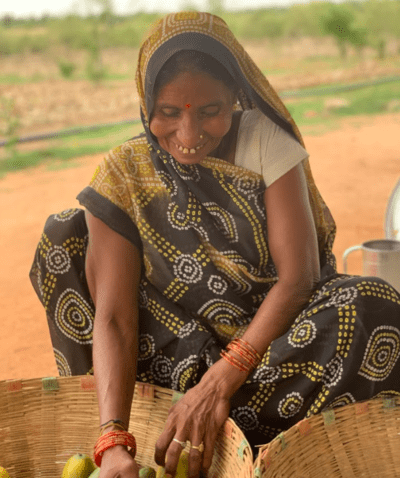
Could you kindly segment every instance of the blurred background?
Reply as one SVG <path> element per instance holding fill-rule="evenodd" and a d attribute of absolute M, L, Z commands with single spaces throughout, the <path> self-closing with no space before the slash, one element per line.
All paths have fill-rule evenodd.
<path fill-rule="evenodd" d="M 315 180 L 336 221 L 338 230 L 334 249 L 338 262 L 338 270 L 342 272 L 342 254 L 346 248 L 364 241 L 384 237 L 384 220 L 387 203 L 400 174 L 400 0 L 361 0 L 344 2 L 275 0 L 42 0 L 14 0 L 0 4 L 0 321 L 3 332 L 0 350 L 0 379 L 57 375 L 44 312 L 31 287 L 28 276 L 36 246 L 48 215 L 78 205 L 75 197 L 88 183 L 97 165 L 108 150 L 140 132 L 139 107 L 134 77 L 140 41 L 152 23 L 167 12 L 186 10 L 210 11 L 222 17 L 278 92 L 303 133 Z M 349 261 L 349 272 L 361 273 L 361 257 L 355 253 Z"/>

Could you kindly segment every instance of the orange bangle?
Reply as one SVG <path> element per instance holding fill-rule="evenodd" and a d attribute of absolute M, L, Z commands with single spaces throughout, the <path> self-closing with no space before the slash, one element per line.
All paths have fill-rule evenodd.
<path fill-rule="evenodd" d="M 233 366 L 239 370 L 245 372 L 250 372 L 251 368 L 240 361 L 231 355 L 229 354 L 224 350 L 223 349 L 220 353 L 221 357 L 224 359 Z"/>
<path fill-rule="evenodd" d="M 227 345 L 227 351 L 231 350 L 238 354 L 242 359 L 248 363 L 251 368 L 256 368 L 263 358 L 259 354 L 250 344 L 241 339 L 235 339 Z"/>
<path fill-rule="evenodd" d="M 136 441 L 133 435 L 129 432 L 120 430 L 116 430 L 107 433 L 99 437 L 95 445 L 94 450 L 94 459 L 97 466 L 100 467 L 103 455 L 106 450 L 112 447 L 119 445 L 128 446 L 128 451 L 133 459 L 136 454 Z"/>

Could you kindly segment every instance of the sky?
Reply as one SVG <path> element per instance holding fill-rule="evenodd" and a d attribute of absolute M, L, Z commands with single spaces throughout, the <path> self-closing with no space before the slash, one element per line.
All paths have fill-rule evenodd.
<path fill-rule="evenodd" d="M 97 0 L 11 0 L 13 1 L 0 0 L 0 18 L 8 13 L 16 17 L 27 17 L 31 16 L 40 17 L 44 14 L 57 15 L 62 15 L 70 13 L 74 13 L 85 14 L 89 12 L 97 13 L 93 6 Z M 135 13 L 138 11 L 155 12 L 171 12 L 181 10 L 188 4 L 192 5 L 199 10 L 207 11 L 208 0 L 111 0 L 116 14 Z M 258 8 L 278 6 L 284 6 L 295 3 L 306 3 L 308 0 L 223 0 L 223 6 L 228 10 L 234 10 Z"/>

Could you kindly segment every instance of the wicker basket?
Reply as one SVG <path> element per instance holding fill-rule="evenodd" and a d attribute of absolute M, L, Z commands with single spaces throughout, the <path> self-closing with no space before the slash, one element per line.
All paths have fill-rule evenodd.
<path fill-rule="evenodd" d="M 333 409 L 303 420 L 260 449 L 255 465 L 255 477 L 260 478 L 354 478 L 391 478 L 400 477 L 400 397 L 394 398 L 378 398 Z"/>
<path fill-rule="evenodd" d="M 5 381 L 0 381 L 0 465 L 6 468 L 12 478 L 60 477 L 64 466 L 69 457 L 76 453 L 81 452 L 93 457 L 93 446 L 99 435 L 99 422 L 97 398 L 94 376 L 81 376 Z M 137 461 L 140 465 L 156 466 L 153 460 L 155 442 L 163 429 L 169 409 L 182 395 L 167 389 L 137 382 L 131 412 L 130 431 L 135 435 L 138 444 Z M 249 478 L 253 476 L 252 454 L 244 435 L 231 419 L 228 419 L 220 433 L 216 444 L 213 463 L 209 474 L 210 478 Z"/>

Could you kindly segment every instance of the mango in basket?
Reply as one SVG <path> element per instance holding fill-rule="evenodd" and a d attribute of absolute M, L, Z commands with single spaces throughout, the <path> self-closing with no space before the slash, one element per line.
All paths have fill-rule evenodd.
<path fill-rule="evenodd" d="M 89 476 L 89 478 L 98 478 L 100 474 L 100 467 L 96 468 Z"/>
<path fill-rule="evenodd" d="M 148 466 L 140 468 L 139 473 L 139 478 L 156 478 L 156 471 L 151 467 Z"/>
<path fill-rule="evenodd" d="M 88 478 L 91 474 L 96 468 L 96 466 L 88 455 L 80 453 L 78 453 L 69 458 L 69 459 L 65 465 L 62 474 L 62 478 Z"/>
<path fill-rule="evenodd" d="M 188 476 L 188 471 L 189 455 L 186 451 L 182 451 L 178 464 L 175 476 L 175 478 L 187 478 Z M 156 478 L 164 478 L 165 474 L 165 468 L 161 466 L 159 466 L 157 470 L 157 473 Z"/>
<path fill-rule="evenodd" d="M 10 476 L 5 468 L 4 468 L 0 466 L 0 478 L 10 478 Z"/>

